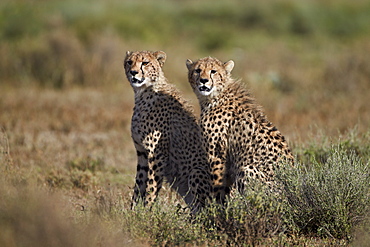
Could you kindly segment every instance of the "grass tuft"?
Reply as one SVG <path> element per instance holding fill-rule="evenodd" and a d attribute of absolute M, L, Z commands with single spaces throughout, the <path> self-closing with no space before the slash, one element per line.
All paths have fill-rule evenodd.
<path fill-rule="evenodd" d="M 202 245 L 210 242 L 205 231 L 200 223 L 192 220 L 188 210 L 183 210 L 176 200 L 162 197 L 150 208 L 147 208 L 140 204 L 132 211 L 127 208 L 123 210 L 123 228 L 133 237 L 139 239 L 149 239 L 149 242 L 154 246 L 173 246 L 182 245 L 187 243 L 195 245 Z"/>
<path fill-rule="evenodd" d="M 212 238 L 221 240 L 228 245 L 233 246 L 247 245 L 248 246 L 255 246 L 261 244 L 266 244 L 269 240 L 279 238 L 288 230 L 287 225 L 288 219 L 285 214 L 286 212 L 284 205 L 279 198 L 268 190 L 268 188 L 260 183 L 251 181 L 250 185 L 243 195 L 238 194 L 233 198 L 228 200 L 224 206 L 219 205 L 215 203 L 210 206 L 204 213 L 202 220 L 211 237 Z"/>

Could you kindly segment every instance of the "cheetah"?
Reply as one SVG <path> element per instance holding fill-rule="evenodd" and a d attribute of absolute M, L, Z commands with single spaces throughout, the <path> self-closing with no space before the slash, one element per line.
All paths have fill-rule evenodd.
<path fill-rule="evenodd" d="M 268 121 L 264 113 L 255 100 L 239 81 L 233 79 L 230 75 L 235 63 L 231 60 L 224 63 L 215 58 L 207 57 L 194 62 L 188 59 L 186 63 L 188 70 L 188 80 L 199 101 L 201 112 L 200 123 L 204 139 L 203 140 L 211 168 L 213 189 L 217 199 L 223 201 L 228 193 L 242 192 L 250 179 L 257 179 L 270 186 L 274 187 L 274 170 L 286 162 L 293 162 L 294 158 L 283 136 L 272 123 Z"/>
<path fill-rule="evenodd" d="M 132 52 L 128 51 L 124 60 L 124 67 L 127 78 L 134 91 L 135 102 L 131 124 L 131 133 L 138 159 L 135 185 L 132 200 L 132 209 L 140 200 L 146 205 L 152 205 L 158 195 L 164 181 L 168 182 L 172 188 L 181 195 L 194 213 L 204 206 L 212 190 L 210 174 L 210 168 L 207 162 L 207 157 L 202 145 L 200 128 L 194 115 L 192 106 L 182 97 L 174 85 L 170 84 L 164 75 L 162 67 L 166 59 L 166 54 L 162 51 L 153 52 L 149 51 L 142 51 Z"/>

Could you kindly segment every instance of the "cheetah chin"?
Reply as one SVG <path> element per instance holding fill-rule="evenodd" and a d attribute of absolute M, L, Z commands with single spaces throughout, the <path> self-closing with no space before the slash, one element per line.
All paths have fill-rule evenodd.
<path fill-rule="evenodd" d="M 131 80 L 131 84 L 136 87 L 140 87 L 145 83 L 143 83 L 145 79 L 145 78 L 138 79 L 134 77 L 132 77 Z"/>
<path fill-rule="evenodd" d="M 213 90 L 213 88 L 214 87 L 210 88 L 204 85 L 200 86 L 199 85 L 198 89 L 200 93 L 201 94 L 205 96 L 207 96 L 211 94 Z"/>

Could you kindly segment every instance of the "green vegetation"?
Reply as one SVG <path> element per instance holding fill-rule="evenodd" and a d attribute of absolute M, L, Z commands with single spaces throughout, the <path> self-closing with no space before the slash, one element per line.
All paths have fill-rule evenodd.
<path fill-rule="evenodd" d="M 364 221 L 370 209 L 369 205 L 370 196 L 369 192 L 370 170 L 368 155 L 364 156 L 360 156 L 342 146 L 331 147 L 325 161 L 320 162 L 316 160 L 307 164 L 298 164 L 292 168 L 282 172 L 280 179 L 286 194 L 291 216 L 301 232 L 307 234 L 314 233 L 320 236 L 331 237 L 341 239 L 351 239 L 351 235 L 353 231 L 353 227 Z"/>
<path fill-rule="evenodd" d="M 370 2 L 365 0 L 347 1 L 305 1 L 283 0 L 251 1 L 231 0 L 178 1 L 174 0 L 148 1 L 115 0 L 43 1 L 6 0 L 0 3 L 0 240 L 0 246 L 266 246 L 366 246 L 370 239 L 370 106 L 368 102 L 370 87 Z M 139 206 L 135 211 L 129 209 L 136 168 L 136 155 L 130 136 L 130 121 L 133 104 L 133 93 L 124 77 L 122 62 L 126 50 L 164 50 L 168 56 L 164 69 L 167 77 L 196 105 L 196 99 L 187 82 L 185 61 L 211 55 L 225 61 L 232 58 L 235 62 L 234 77 L 242 79 L 265 110 L 269 118 L 287 138 L 297 158 L 296 166 L 279 171 L 278 176 L 281 186 L 281 195 L 272 194 L 261 185 L 252 183 L 244 195 L 239 195 L 224 206 L 214 204 L 196 216 L 191 216 L 176 194 L 164 187 L 157 203 L 150 209 Z"/>
<path fill-rule="evenodd" d="M 61 184 L 50 184 L 48 175 L 38 172 L 40 176 L 37 181 L 16 169 L 5 152 L 1 153 L 2 163 L 1 192 L 3 196 L 0 205 L 0 228 L 3 233 L 0 238 L 0 243 L 4 246 L 31 244 L 31 246 L 66 246 L 95 245 L 113 246 L 146 244 L 156 246 L 196 245 L 205 246 L 248 246 L 271 245 L 275 246 L 290 245 L 337 246 L 360 243 L 361 238 L 355 238 L 356 231 L 369 227 L 370 173 L 369 156 L 354 153 L 352 149 L 340 144 L 325 147 L 329 149 L 326 161 L 299 162 L 293 167 L 279 171 L 279 180 L 282 185 L 281 195 L 273 194 L 260 183 L 252 183 L 244 195 L 238 195 L 223 207 L 217 204 L 213 204 L 195 217 L 185 210 L 175 194 L 165 190 L 152 208 L 146 208 L 139 205 L 134 211 L 130 210 L 130 199 L 127 195 L 120 197 L 120 187 L 111 186 L 101 189 L 104 183 L 94 171 L 89 176 L 95 179 L 96 183 L 85 183 L 83 187 L 74 184 L 73 188 L 67 188 Z M 100 162 L 88 158 L 84 161 L 69 162 L 65 170 L 93 171 Z M 73 173 L 63 175 L 63 180 L 73 179 Z M 72 202 L 82 196 L 84 203 Z M 110 178 L 109 171 L 98 169 Z M 311 155 L 320 156 L 320 152 L 311 151 Z M 370 152 L 369 145 L 365 151 Z M 88 236 L 81 239 L 80 235 Z M 64 199 L 70 197 L 69 202 Z M 50 169 L 55 169 L 51 164 Z"/>

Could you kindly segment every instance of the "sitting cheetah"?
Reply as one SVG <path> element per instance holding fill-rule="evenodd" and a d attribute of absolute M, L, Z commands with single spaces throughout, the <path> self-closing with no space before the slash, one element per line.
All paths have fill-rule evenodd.
<path fill-rule="evenodd" d="M 226 194 L 237 189 L 243 193 L 243 187 L 247 185 L 249 178 L 256 178 L 271 186 L 274 186 L 274 170 L 285 160 L 293 163 L 294 159 L 282 134 L 269 122 L 261 109 L 240 82 L 231 78 L 231 72 L 235 63 L 231 60 L 225 63 L 211 57 L 207 57 L 194 62 L 187 60 L 188 78 L 193 90 L 197 96 L 201 109 L 201 126 L 204 139 L 204 145 L 207 151 L 213 179 L 214 192 L 217 199 L 223 201 Z"/>
<path fill-rule="evenodd" d="M 193 113 L 192 108 L 180 95 L 176 88 L 167 81 L 162 70 L 163 65 L 166 59 L 166 54 L 162 51 L 153 52 L 147 51 L 127 52 L 124 62 L 125 73 L 135 93 L 135 103 L 131 126 L 132 137 L 137 153 L 138 161 L 132 208 L 140 200 L 149 205 L 153 203 L 161 188 L 164 179 L 183 197 L 194 213 L 204 205 L 212 190 L 211 185 L 210 172 L 205 151 L 202 147 L 201 134 L 200 128 Z"/>

